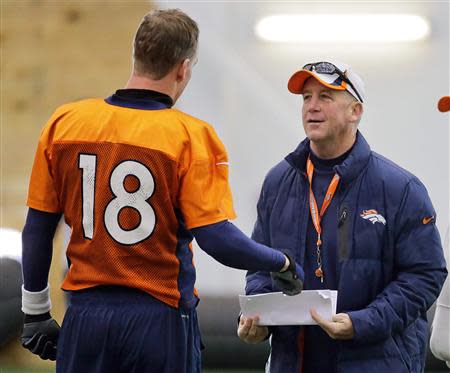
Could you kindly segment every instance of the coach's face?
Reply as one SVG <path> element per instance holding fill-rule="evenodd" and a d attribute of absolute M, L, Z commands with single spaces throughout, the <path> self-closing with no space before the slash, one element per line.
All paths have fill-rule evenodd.
<path fill-rule="evenodd" d="M 360 104 L 349 94 L 345 91 L 339 91 L 330 89 L 322 85 L 315 78 L 309 78 L 305 83 L 302 91 L 303 99 L 302 115 L 303 125 L 306 134 L 310 141 L 316 145 L 321 147 L 334 144 L 347 143 L 355 136 L 359 119 L 362 113 L 362 107 L 357 108 Z"/>

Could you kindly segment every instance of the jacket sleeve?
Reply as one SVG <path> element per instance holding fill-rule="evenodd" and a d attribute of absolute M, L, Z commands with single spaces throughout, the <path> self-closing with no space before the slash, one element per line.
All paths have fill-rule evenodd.
<path fill-rule="evenodd" d="M 271 210 L 268 207 L 267 195 L 265 191 L 266 185 L 266 181 L 262 188 L 257 205 L 257 219 L 252 234 L 251 238 L 258 243 L 271 247 L 271 243 L 269 231 L 270 216 L 268 212 Z M 248 271 L 246 277 L 246 294 L 251 295 L 272 292 L 272 281 L 269 272 L 263 271 Z"/>
<path fill-rule="evenodd" d="M 348 313 L 352 321 L 355 333 L 354 341 L 361 343 L 372 343 L 386 339 L 395 333 L 400 333 L 420 316 L 424 314 L 437 298 L 447 275 L 440 237 L 435 224 L 435 212 L 424 186 L 416 179 L 412 179 L 406 186 L 399 209 L 391 227 L 394 233 L 394 267 L 396 271 L 391 282 L 384 289 L 366 308 Z"/>

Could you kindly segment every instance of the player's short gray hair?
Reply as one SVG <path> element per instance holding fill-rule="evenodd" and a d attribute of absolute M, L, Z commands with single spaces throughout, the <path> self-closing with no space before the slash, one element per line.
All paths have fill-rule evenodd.
<path fill-rule="evenodd" d="M 134 41 L 134 49 L 133 54 L 135 71 L 139 74 L 148 75 L 154 79 L 159 80 L 165 76 L 179 63 L 185 59 L 194 57 L 197 50 L 199 31 L 197 23 L 186 14 L 178 9 L 169 9 L 167 10 L 154 10 L 146 14 L 138 28 Z"/>

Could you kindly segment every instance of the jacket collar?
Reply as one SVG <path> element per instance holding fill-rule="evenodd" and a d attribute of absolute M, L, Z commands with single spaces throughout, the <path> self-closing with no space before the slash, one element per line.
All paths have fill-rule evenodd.
<path fill-rule="evenodd" d="M 368 162 L 371 152 L 370 146 L 362 135 L 358 130 L 355 143 L 347 158 L 340 164 L 334 167 L 334 169 L 341 177 L 343 182 L 350 182 L 359 175 Z M 296 168 L 303 173 L 306 173 L 306 163 L 310 150 L 310 140 L 307 138 L 302 141 L 294 151 L 285 157 L 285 159 L 292 167 Z"/>

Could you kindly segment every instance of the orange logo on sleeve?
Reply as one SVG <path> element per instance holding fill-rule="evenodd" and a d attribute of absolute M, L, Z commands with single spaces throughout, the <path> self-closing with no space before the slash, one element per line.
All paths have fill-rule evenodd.
<path fill-rule="evenodd" d="M 429 216 L 431 217 L 425 217 L 422 219 L 422 223 L 425 225 L 426 225 L 435 220 L 435 217 L 433 216 Z"/>

